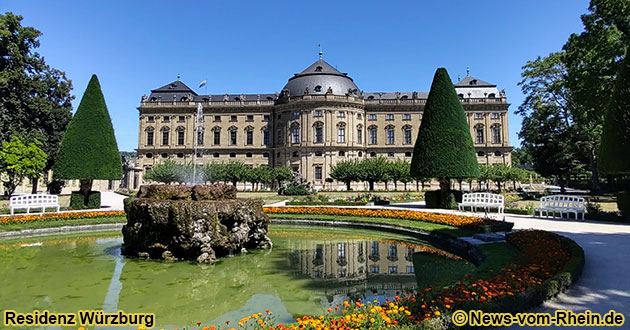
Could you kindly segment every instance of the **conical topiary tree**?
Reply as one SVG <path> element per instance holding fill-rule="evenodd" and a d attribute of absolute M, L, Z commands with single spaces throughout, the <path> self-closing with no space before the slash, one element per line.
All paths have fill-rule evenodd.
<path fill-rule="evenodd" d="M 64 180 L 75 179 L 80 180 L 80 191 L 84 198 L 84 204 L 87 206 L 92 186 L 93 180 L 116 180 L 122 178 L 122 162 L 115 138 L 114 131 L 97 76 L 93 75 L 90 80 L 79 106 L 64 135 L 58 151 L 53 169 L 53 177 Z"/>
<path fill-rule="evenodd" d="M 440 189 L 444 192 L 450 190 L 450 178 L 465 178 L 478 177 L 480 172 L 470 131 L 463 108 L 457 95 L 453 84 L 445 68 L 437 68 L 424 110 L 423 116 L 415 146 L 411 164 L 411 173 L 414 178 L 437 178 L 440 182 Z"/>
<path fill-rule="evenodd" d="M 618 75 L 613 95 L 606 113 L 603 127 L 603 131 L 599 154 L 598 168 L 602 173 L 609 174 L 630 174 L 630 59 L 627 51 Z"/>

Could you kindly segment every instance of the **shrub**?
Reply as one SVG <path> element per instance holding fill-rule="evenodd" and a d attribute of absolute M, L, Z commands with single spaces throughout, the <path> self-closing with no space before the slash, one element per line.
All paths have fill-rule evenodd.
<path fill-rule="evenodd" d="M 457 209 L 457 203 L 462 201 L 462 195 L 463 195 L 461 191 L 450 191 L 444 192 L 440 190 L 433 191 L 429 191 L 425 192 L 425 201 L 428 208 Z"/>
<path fill-rule="evenodd" d="M 70 205 L 70 209 L 76 210 L 83 209 L 100 209 L 101 203 L 101 193 L 98 191 L 92 191 L 89 193 L 88 202 L 87 204 L 84 204 L 84 196 L 81 192 L 77 191 L 73 191 L 71 194 Z"/>
<path fill-rule="evenodd" d="M 289 195 L 293 196 L 298 195 L 309 195 L 310 193 L 307 188 L 306 185 L 301 184 L 299 185 L 292 185 L 288 186 L 282 191 L 282 195 Z"/>
<path fill-rule="evenodd" d="M 630 219 L 630 192 L 621 192 L 617 194 L 617 202 L 618 208 L 624 218 L 629 219 Z"/>

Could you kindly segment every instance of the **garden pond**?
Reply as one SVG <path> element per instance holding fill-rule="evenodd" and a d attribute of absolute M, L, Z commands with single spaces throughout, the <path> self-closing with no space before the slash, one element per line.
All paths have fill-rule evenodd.
<path fill-rule="evenodd" d="M 268 309 L 272 311 L 277 323 L 288 323 L 303 315 L 316 315 L 345 301 L 359 299 L 384 301 L 402 292 L 449 279 L 445 265 L 465 270 L 473 266 L 461 259 L 410 237 L 367 230 L 273 225 L 268 231 L 274 245 L 272 249 L 252 251 L 246 254 L 221 259 L 214 265 L 203 265 L 186 262 L 165 262 L 123 258 L 120 254 L 122 239 L 120 232 L 108 232 L 48 237 L 39 237 L 0 241 L 0 313 L 7 309 L 25 313 L 36 310 L 60 313 L 75 313 L 79 310 L 101 309 L 107 312 L 156 313 L 156 329 L 191 326 L 201 322 L 205 324 L 223 324 Z M 460 274 L 453 274 L 455 280 Z"/>

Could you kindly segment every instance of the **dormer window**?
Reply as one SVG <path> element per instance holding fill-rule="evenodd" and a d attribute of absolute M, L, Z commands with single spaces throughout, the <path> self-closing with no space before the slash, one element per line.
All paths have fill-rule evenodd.
<path fill-rule="evenodd" d="M 318 85 L 316 87 L 315 85 L 314 91 L 317 92 L 321 92 L 322 90 L 322 86 Z"/>
<path fill-rule="evenodd" d="M 462 93 L 458 94 L 458 97 L 461 98 L 459 99 L 464 98 L 464 94 L 460 94 Z"/>
<path fill-rule="evenodd" d="M 400 98 L 404 100 L 408 99 L 408 97 L 409 96 L 405 95 Z"/>
<path fill-rule="evenodd" d="M 323 70 L 322 66 L 318 66 L 315 68 L 315 72 L 322 72 L 322 68 Z"/>
<path fill-rule="evenodd" d="M 374 98 L 374 96 L 368 96 L 368 100 L 373 100 Z"/>
<path fill-rule="evenodd" d="M 240 98 L 239 97 L 234 97 L 234 101 L 238 101 L 236 102 L 240 101 Z"/>
<path fill-rule="evenodd" d="M 272 101 L 274 99 L 271 97 L 267 97 L 268 102 L 269 101 Z"/>
<path fill-rule="evenodd" d="M 495 98 L 496 97 L 495 93 L 490 93 L 489 95 L 488 93 L 488 98 Z"/>
<path fill-rule="evenodd" d="M 470 85 L 477 85 L 477 81 L 478 80 L 474 79 L 470 81 L 469 84 Z"/>

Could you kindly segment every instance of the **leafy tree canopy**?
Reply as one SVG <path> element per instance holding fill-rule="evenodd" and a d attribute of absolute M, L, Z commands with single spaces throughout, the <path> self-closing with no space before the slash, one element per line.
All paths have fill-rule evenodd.
<path fill-rule="evenodd" d="M 39 147 L 40 142 L 32 142 L 26 145 L 17 137 L 14 136 L 10 142 L 3 142 L 0 151 L 0 175 L 7 195 L 12 195 L 19 184 L 26 178 L 30 178 L 34 179 L 40 176 L 46 164 L 47 156 Z"/>
<path fill-rule="evenodd" d="M 51 169 L 57 150 L 67 126 L 71 119 L 72 101 L 74 97 L 69 94 L 72 89 L 71 81 L 66 78 L 65 73 L 53 68 L 46 64 L 43 57 L 34 50 L 40 46 L 39 39 L 41 32 L 32 27 L 25 27 L 21 25 L 22 17 L 8 12 L 0 16 L 0 140 L 9 141 L 11 136 L 18 136 L 24 141 L 40 141 L 42 150 L 48 155 L 46 169 Z"/>

